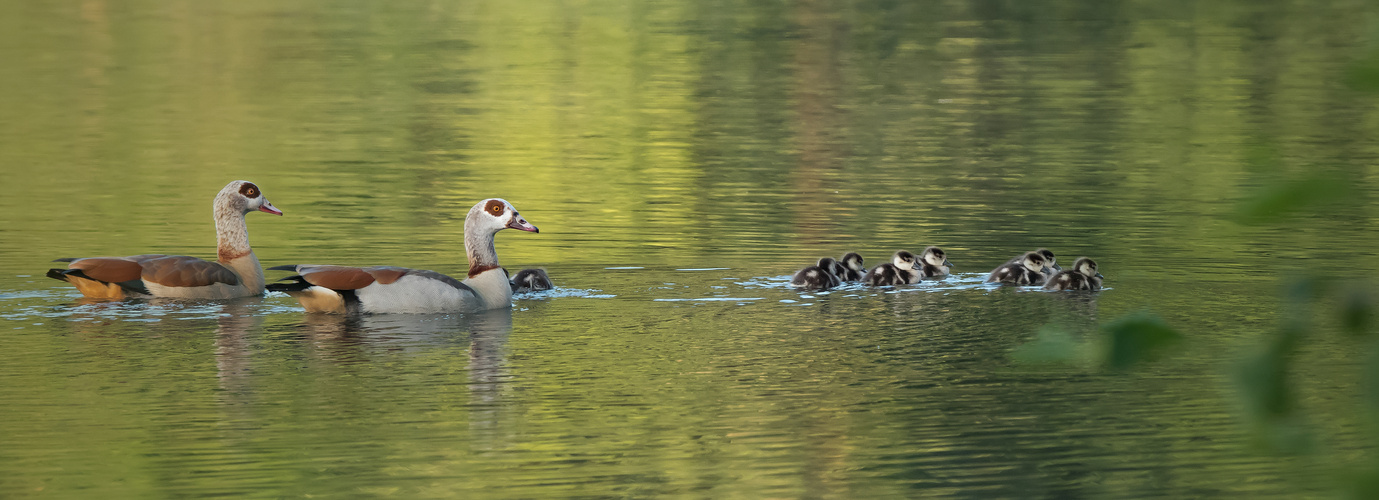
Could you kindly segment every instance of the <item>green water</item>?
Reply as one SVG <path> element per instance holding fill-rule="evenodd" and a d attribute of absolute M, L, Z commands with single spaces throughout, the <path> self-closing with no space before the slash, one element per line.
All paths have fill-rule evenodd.
<path fill-rule="evenodd" d="M 441 498 L 660 497 L 726 498 L 1033 497 L 1296 498 L 1334 495 L 1336 479 L 1372 459 L 1373 434 L 1358 399 L 1368 344 L 1324 329 L 1300 351 L 1294 379 L 1316 447 L 1304 456 L 1271 456 L 1254 446 L 1229 376 L 1238 359 L 1263 341 L 1279 320 L 1281 276 L 1369 277 L 1374 274 L 1377 98 L 1345 85 L 1347 73 L 1372 47 L 1379 8 L 1364 2 L 936 2 L 932 1 L 664 2 L 226 2 L 6 2 L 0 25 L 0 498 L 355 497 Z M 496 243 L 504 266 L 547 268 L 559 289 L 517 297 L 513 310 L 470 316 L 309 317 L 282 294 L 230 302 L 84 303 L 70 286 L 42 277 L 52 258 L 151 252 L 214 256 L 209 199 L 234 178 L 254 181 L 286 216 L 248 215 L 251 240 L 264 266 L 294 263 L 391 264 L 463 274 L 463 213 L 477 200 L 498 195 L 512 202 L 542 233 L 503 232 Z M 1109 372 L 1091 363 L 1029 367 L 1011 355 L 1047 324 L 1059 325 L 1082 353 L 1101 348 L 1095 325 L 1141 309 L 1151 309 L 1187 337 L 1172 355 L 1128 372 Z M 852 286 L 819 295 L 786 287 L 788 274 L 820 257 L 858 250 L 874 265 L 897 249 L 945 248 L 959 274 L 942 282 L 888 290 Z M 1037 247 L 1053 248 L 1065 265 L 1081 254 L 1097 258 L 1109 289 L 1091 297 L 994 288 L 979 283 L 1001 261 Z M 1360 200 L 1275 224 L 1241 225 L 1232 217 L 1240 203 L 1262 187 L 1319 172 L 1347 179 Z"/>

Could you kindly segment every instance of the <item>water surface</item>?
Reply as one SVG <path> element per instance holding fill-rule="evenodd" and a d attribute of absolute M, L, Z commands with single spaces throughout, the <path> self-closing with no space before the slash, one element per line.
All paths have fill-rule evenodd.
<path fill-rule="evenodd" d="M 1298 384 L 1308 420 L 1318 429 L 1318 451 L 1302 457 L 1271 456 L 1252 446 L 1229 376 L 1239 356 L 1260 344 L 1279 321 L 1280 275 L 1369 276 L 1373 266 L 1375 97 L 1344 86 L 1344 75 L 1369 47 L 1374 7 L 1354 2 L 747 2 L 546 3 L 134 2 L 19 2 L 0 21 L 0 168 L 7 188 L 0 204 L 0 496 L 137 498 L 230 496 L 501 497 L 1316 497 L 1371 452 L 1356 398 L 1366 343 L 1336 335 L 1318 335 L 1299 353 Z M 251 239 L 264 266 L 294 263 L 389 264 L 463 273 L 463 213 L 480 198 L 503 196 L 543 232 L 499 234 L 497 251 L 507 268 L 545 267 L 559 288 L 518 297 L 512 310 L 465 316 L 307 316 L 283 294 L 226 302 L 86 303 L 70 286 L 42 277 L 52 258 L 153 252 L 213 256 L 209 198 L 230 179 L 254 180 L 285 216 L 248 215 Z M 1125 373 L 1092 364 L 1028 366 L 1011 354 L 1053 324 L 1086 353 L 1102 348 L 1096 325 L 1147 308 L 1187 335 L 1173 355 Z M 853 285 L 821 294 L 791 290 L 787 275 L 819 258 L 858 250 L 874 265 L 894 250 L 946 249 L 959 274 L 941 282 L 880 290 Z M 1363 200 L 1276 224 L 1245 226 L 1231 219 L 1238 202 L 1259 188 L 1319 171 L 1345 177 Z M 1012 256 L 1039 247 L 1053 248 L 1065 266 L 1083 254 L 1097 259 L 1111 289 L 1091 296 L 984 286 L 983 274 Z"/>

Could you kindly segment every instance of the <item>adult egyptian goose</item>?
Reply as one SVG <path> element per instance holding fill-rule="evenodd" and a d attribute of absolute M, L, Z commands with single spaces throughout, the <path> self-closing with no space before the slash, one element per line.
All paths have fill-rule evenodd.
<path fill-rule="evenodd" d="M 265 281 L 263 271 L 249 244 L 245 216 L 249 212 L 260 211 L 276 215 L 283 214 L 264 197 L 258 186 L 248 181 L 238 180 L 227 184 L 214 198 L 213 211 L 218 241 L 218 259 L 212 262 L 191 257 L 154 254 L 119 257 L 65 258 L 54 261 L 69 262 L 68 269 L 50 269 L 46 276 L 73 284 L 86 297 L 104 299 L 146 298 L 157 297 L 199 299 L 222 299 L 263 294 Z"/>
<path fill-rule="evenodd" d="M 832 258 L 826 257 L 820 259 L 816 265 L 803 268 L 792 277 L 791 285 L 800 288 L 811 290 L 822 290 L 837 287 L 841 283 L 836 273 L 841 266 Z"/>
<path fill-rule="evenodd" d="M 510 279 L 511 288 L 514 293 L 551 290 L 554 286 L 545 270 L 537 268 L 522 269 Z"/>
<path fill-rule="evenodd" d="M 1030 286 L 1036 286 L 1043 285 L 1049 271 L 1048 265 L 1042 253 L 1036 252 L 1028 252 L 993 270 L 986 279 L 987 284 L 993 282 L 1006 284 Z"/>
<path fill-rule="evenodd" d="M 1096 291 L 1102 288 L 1103 277 L 1098 271 L 1097 263 L 1088 257 L 1081 257 L 1074 262 L 1071 270 L 1064 270 L 1051 277 L 1042 289 L 1047 290 L 1083 290 Z"/>
<path fill-rule="evenodd" d="M 328 265 L 297 265 L 277 266 L 269 269 L 294 271 L 298 273 L 268 286 L 268 290 L 285 292 L 297 299 L 308 312 L 339 313 L 466 313 L 511 306 L 512 287 L 506 272 L 500 267 L 494 246 L 496 232 L 508 228 L 537 233 L 539 229 L 528 222 L 506 200 L 494 198 L 481 201 L 470 209 L 464 222 L 464 240 L 470 266 L 467 278 L 461 281 L 437 272 L 389 266 L 369 267 L 364 268 Z"/>
<path fill-rule="evenodd" d="M 881 264 L 869 270 L 863 278 L 864 283 L 874 286 L 885 286 L 911 284 L 918 283 L 921 279 L 919 259 L 912 253 L 904 250 L 899 250 L 893 256 L 892 262 Z"/>

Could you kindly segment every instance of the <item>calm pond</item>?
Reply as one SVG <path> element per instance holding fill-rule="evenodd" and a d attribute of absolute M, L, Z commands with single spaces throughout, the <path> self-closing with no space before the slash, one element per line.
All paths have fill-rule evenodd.
<path fill-rule="evenodd" d="M 1152 1 L 348 2 L 73 1 L 8 3 L 0 34 L 0 498 L 373 497 L 420 498 L 684 497 L 707 498 L 1049 497 L 1068 498 L 1326 498 L 1376 459 L 1363 373 L 1375 347 L 1328 322 L 1335 299 L 1317 300 L 1318 329 L 1297 351 L 1289 374 L 1310 448 L 1297 455 L 1270 453 L 1251 429 L 1233 377 L 1242 358 L 1265 344 L 1286 317 L 1285 282 L 1299 276 L 1371 279 L 1375 272 L 1379 96 L 1347 82 L 1374 45 L 1379 7 L 1365 2 Z M 308 316 L 285 294 L 227 302 L 84 302 L 72 286 L 43 277 L 53 258 L 162 252 L 214 257 L 210 198 L 231 179 L 253 180 L 286 216 L 248 215 L 251 241 L 264 266 L 299 263 L 390 264 L 463 274 L 462 217 L 480 198 L 507 198 L 541 233 L 500 232 L 496 249 L 505 267 L 548 269 L 558 289 L 518 296 L 512 309 L 465 316 Z M 805 294 L 786 285 L 790 273 L 820 258 L 858 250 L 873 266 L 898 250 L 947 249 L 956 276 L 897 289 L 854 286 Z M 984 286 L 984 274 L 1021 251 L 1050 247 L 1065 266 L 1081 255 L 1097 258 L 1109 289 L 1093 295 Z M 1236 211 L 1262 189 L 1319 173 L 1347 180 L 1351 200 L 1266 224 L 1240 224 Z M 1106 341 L 1097 326 L 1147 309 L 1184 335 L 1176 349 L 1124 372 L 1095 362 Z M 1039 342 L 1060 344 L 1071 362 L 1033 365 L 1018 355 Z"/>

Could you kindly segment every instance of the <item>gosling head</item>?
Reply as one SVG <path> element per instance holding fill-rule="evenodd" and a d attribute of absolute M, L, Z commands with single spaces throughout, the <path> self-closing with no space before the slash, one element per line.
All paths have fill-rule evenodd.
<path fill-rule="evenodd" d="M 841 257 L 841 264 L 845 267 L 852 270 L 865 273 L 866 269 L 863 262 L 863 257 L 859 254 L 855 252 L 849 252 Z"/>
<path fill-rule="evenodd" d="M 934 266 L 948 268 L 952 267 L 951 263 L 946 259 L 946 255 L 944 251 L 937 247 L 932 246 L 926 248 L 923 253 L 923 259 L 925 263 Z"/>
<path fill-rule="evenodd" d="M 913 254 L 904 250 L 899 250 L 893 256 L 893 265 L 899 269 L 908 270 L 912 270 L 919 265 L 919 259 Z"/>
<path fill-rule="evenodd" d="M 1023 256 L 1021 261 L 1024 267 L 1028 270 L 1042 274 L 1048 272 L 1048 262 L 1043 255 L 1036 251 L 1037 252 L 1028 252 Z"/>
<path fill-rule="evenodd" d="M 816 266 L 834 276 L 838 276 L 842 270 L 842 265 L 832 258 L 828 257 L 824 257 L 819 260 Z"/>
<path fill-rule="evenodd" d="M 1047 267 L 1055 271 L 1061 271 L 1062 269 L 1056 262 L 1056 257 L 1053 252 L 1044 248 L 1034 251 L 1039 254 L 1044 258 L 1046 267 Z"/>
<path fill-rule="evenodd" d="M 553 289 L 553 284 L 552 284 L 547 273 L 542 269 L 523 269 L 513 276 L 510 283 L 514 292 L 519 291 L 541 291 Z"/>
<path fill-rule="evenodd" d="M 1081 257 L 1074 263 L 1073 267 L 1074 271 L 1079 273 L 1088 277 L 1103 278 L 1103 277 L 1098 271 L 1098 266 L 1096 262 L 1089 258 L 1085 257 Z"/>

